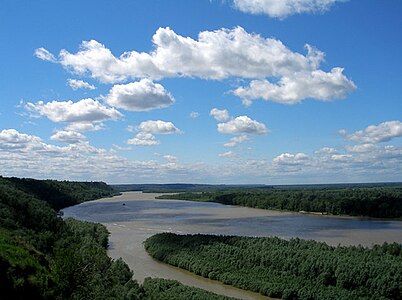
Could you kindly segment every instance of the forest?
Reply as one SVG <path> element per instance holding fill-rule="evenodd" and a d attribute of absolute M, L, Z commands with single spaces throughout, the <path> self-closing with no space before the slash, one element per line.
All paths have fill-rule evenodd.
<path fill-rule="evenodd" d="M 356 186 L 354 187 L 348 186 L 330 187 L 332 186 L 314 187 L 273 187 L 269 189 L 255 189 L 206 192 L 188 192 L 172 195 L 164 195 L 157 198 L 161 199 L 171 199 L 214 202 L 230 205 L 235 205 L 265 209 L 283 210 L 301 212 L 309 212 L 336 215 L 365 216 L 379 218 L 402 218 L 402 185 L 367 186 Z"/>
<path fill-rule="evenodd" d="M 110 299 L 204 299 L 223 300 L 228 298 L 185 286 L 177 282 L 160 279 L 147 279 L 142 286 L 132 279 L 133 273 L 121 259 L 113 260 L 106 253 L 109 233 L 104 225 L 68 219 L 63 220 L 57 210 L 71 204 L 117 194 L 112 188 L 101 182 L 92 182 L 88 183 L 47 180 L 43 181 L 37 180 L 0 177 L 0 299 L 78 299 L 89 299 L 93 300 Z"/>
<path fill-rule="evenodd" d="M 171 233 L 161 233 L 148 238 L 145 242 L 145 247 L 149 254 L 157 260 L 188 270 L 204 277 L 220 281 L 224 283 L 272 297 L 286 299 L 402 299 L 402 246 L 396 243 L 390 244 L 376 245 L 372 248 L 367 248 L 360 246 L 329 246 L 324 243 L 297 239 L 285 240 L 274 237 L 248 237 L 204 235 L 200 234 L 192 235 L 179 235 Z"/>

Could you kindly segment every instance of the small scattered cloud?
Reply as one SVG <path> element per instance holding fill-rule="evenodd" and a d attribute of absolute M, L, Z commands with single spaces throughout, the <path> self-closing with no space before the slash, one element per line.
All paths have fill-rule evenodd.
<path fill-rule="evenodd" d="M 42 60 L 51 62 L 56 63 L 57 61 L 57 60 L 54 55 L 44 48 L 42 47 L 37 49 L 36 49 L 34 53 L 35 56 Z"/>
<path fill-rule="evenodd" d="M 88 83 L 82 80 L 72 79 L 71 78 L 66 80 L 68 84 L 73 90 L 84 89 L 94 90 L 96 88 L 95 86 Z"/>
<path fill-rule="evenodd" d="M 237 156 L 237 154 L 232 151 L 229 151 L 219 154 L 219 157 L 228 158 L 236 158 Z"/>
<path fill-rule="evenodd" d="M 141 79 L 143 80 L 122 85 L 114 85 L 105 99 L 108 104 L 112 106 L 130 111 L 146 111 L 163 108 L 172 105 L 175 101 L 173 97 L 163 86 L 148 79 Z"/>
<path fill-rule="evenodd" d="M 87 138 L 84 135 L 78 132 L 74 131 L 70 131 L 62 130 L 63 131 L 58 131 L 50 137 L 50 139 L 61 142 L 69 144 L 75 144 L 83 141 Z"/>
<path fill-rule="evenodd" d="M 76 131 L 80 132 L 89 131 L 98 131 L 106 129 L 105 125 L 102 123 L 92 123 L 80 122 L 78 123 L 71 123 L 66 126 L 65 130 L 70 131 Z"/>
<path fill-rule="evenodd" d="M 324 147 L 314 152 L 317 154 L 332 154 L 337 153 L 337 150 L 333 148 L 329 147 Z"/>
<path fill-rule="evenodd" d="M 233 0 L 233 4 L 235 8 L 245 13 L 256 14 L 264 14 L 269 16 L 273 18 L 284 19 L 289 16 L 296 14 L 311 13 L 323 13 L 329 10 L 335 3 L 340 2 L 345 2 L 348 0 Z"/>
<path fill-rule="evenodd" d="M 248 141 L 251 139 L 246 135 L 239 135 L 241 136 L 237 136 L 230 139 L 229 142 L 225 143 L 224 146 L 225 147 L 234 147 L 241 143 L 243 143 Z"/>
<path fill-rule="evenodd" d="M 199 117 L 200 113 L 198 112 L 193 111 L 189 114 L 190 118 L 193 118 L 194 119 Z"/>
<path fill-rule="evenodd" d="M 178 161 L 177 157 L 176 157 L 172 155 L 164 155 L 163 158 L 170 163 L 176 163 Z"/>
<path fill-rule="evenodd" d="M 264 124 L 257 121 L 253 120 L 247 116 L 239 116 L 225 123 L 217 123 L 218 132 L 226 134 L 253 134 L 260 135 L 268 133 L 268 129 Z"/>
<path fill-rule="evenodd" d="M 225 122 L 229 120 L 230 118 L 230 116 L 228 110 L 226 109 L 221 110 L 216 108 L 212 108 L 214 109 L 211 109 L 209 114 L 215 118 L 215 120 L 219 121 L 220 122 Z"/>
<path fill-rule="evenodd" d="M 388 121 L 375 125 L 371 125 L 364 129 L 365 130 L 360 130 L 353 133 L 349 133 L 343 129 L 338 132 L 343 136 L 344 136 L 345 140 L 354 142 L 358 143 L 369 144 L 373 144 L 382 142 L 386 142 L 398 137 L 402 137 L 402 122 L 398 121 Z"/>

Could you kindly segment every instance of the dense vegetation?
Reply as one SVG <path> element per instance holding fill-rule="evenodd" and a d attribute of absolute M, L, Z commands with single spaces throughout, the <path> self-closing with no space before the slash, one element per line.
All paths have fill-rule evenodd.
<path fill-rule="evenodd" d="M 84 183 L 76 182 L 42 181 L 30 179 L 0 178 L 0 299 L 75 299 L 101 300 L 106 299 L 192 299 L 229 299 L 202 290 L 184 286 L 177 282 L 160 279 L 147 279 L 142 287 L 132 279 L 132 273 L 122 259 L 112 260 L 107 256 L 106 251 L 109 233 L 103 225 L 68 219 L 63 221 L 54 209 L 59 209 L 65 206 L 114 194 L 115 191 L 103 183 Z"/>
<path fill-rule="evenodd" d="M 287 241 L 274 237 L 268 238 L 202 235 L 178 235 L 170 233 L 161 233 L 153 236 L 146 240 L 145 246 L 150 255 L 159 260 L 190 271 L 202 276 L 273 297 L 280 297 L 284 299 L 402 299 L 402 246 L 395 243 L 375 246 L 371 249 L 362 247 L 333 247 L 319 242 L 294 239 Z"/>
<path fill-rule="evenodd" d="M 244 191 L 240 190 L 215 192 L 185 193 L 174 195 L 165 195 L 158 198 L 162 199 L 172 199 L 202 201 L 210 201 L 224 204 L 245 206 L 266 209 L 273 209 L 295 211 L 317 212 L 325 214 L 342 215 L 364 216 L 386 218 L 402 218 L 402 186 L 376 186 L 374 187 L 345 187 L 331 188 L 327 187 L 303 188 L 299 187 L 289 188 L 256 189 Z"/>
<path fill-rule="evenodd" d="M 117 191 L 103 182 L 74 182 L 50 180 L 38 180 L 27 178 L 17 178 L 13 177 L 9 178 L 0 177 L 0 183 L 4 185 L 9 185 L 32 196 L 44 201 L 56 210 L 83 202 L 100 198 L 112 196 L 119 194 Z"/>
<path fill-rule="evenodd" d="M 143 285 L 144 293 L 146 299 L 153 300 L 171 299 L 178 300 L 224 300 L 235 299 L 215 294 L 201 289 L 187 286 L 183 285 L 177 281 L 157 278 L 146 278 Z"/>

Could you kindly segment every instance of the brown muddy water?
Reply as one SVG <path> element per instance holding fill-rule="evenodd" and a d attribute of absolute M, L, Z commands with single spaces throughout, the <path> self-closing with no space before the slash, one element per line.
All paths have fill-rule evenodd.
<path fill-rule="evenodd" d="M 102 223 L 107 227 L 111 234 L 109 239 L 110 243 L 108 254 L 113 258 L 122 258 L 134 272 L 134 278 L 141 282 L 147 277 L 157 277 L 178 280 L 184 284 L 201 288 L 220 294 L 242 299 L 270 299 L 256 293 L 248 292 L 207 279 L 201 277 L 180 269 L 153 260 L 145 251 L 142 242 L 151 235 L 162 232 L 172 232 L 181 234 L 190 233 L 199 233 L 250 236 L 277 236 L 287 239 L 294 237 L 323 241 L 332 245 L 359 245 L 370 246 L 387 242 L 395 242 L 402 243 L 402 222 L 393 220 L 377 220 L 365 218 L 322 216 L 230 206 L 214 203 L 171 200 L 155 200 L 155 196 L 162 194 L 134 192 L 125 192 L 120 196 L 105 198 L 80 204 L 63 210 L 64 218 L 71 217 L 81 220 Z"/>

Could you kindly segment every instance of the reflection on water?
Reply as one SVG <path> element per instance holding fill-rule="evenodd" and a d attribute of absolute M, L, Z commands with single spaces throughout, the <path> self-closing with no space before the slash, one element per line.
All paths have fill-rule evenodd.
<path fill-rule="evenodd" d="M 148 237 L 158 232 L 169 231 L 179 233 L 201 233 L 254 236 L 278 236 L 284 238 L 298 237 L 305 239 L 314 239 L 332 244 L 355 245 L 360 244 L 368 246 L 386 241 L 402 243 L 402 222 L 391 220 L 376 220 L 364 218 L 336 217 L 291 213 L 221 205 L 217 203 L 209 203 L 171 200 L 154 200 L 155 194 L 143 194 L 136 192 L 128 192 L 121 196 L 83 203 L 63 210 L 65 217 L 73 217 L 77 219 L 101 223 L 105 224 L 111 233 L 109 254 L 114 258 L 122 257 L 135 272 L 135 278 L 140 281 L 149 276 L 176 279 L 186 284 L 196 286 L 219 293 L 246 299 L 265 299 L 253 293 L 244 292 L 195 276 L 190 273 L 156 262 L 149 257 L 142 246 L 142 242 Z"/>

